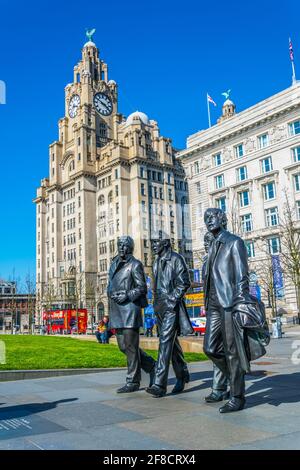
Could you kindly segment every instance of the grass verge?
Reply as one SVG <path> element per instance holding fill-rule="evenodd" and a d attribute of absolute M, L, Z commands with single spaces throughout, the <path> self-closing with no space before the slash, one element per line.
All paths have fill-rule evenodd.
<path fill-rule="evenodd" d="M 104 345 L 95 342 L 75 339 L 66 337 L 37 336 L 7 335 L 0 335 L 0 344 L 3 340 L 6 352 L 6 364 L 0 364 L 0 370 L 21 370 L 44 369 L 95 368 L 126 367 L 126 358 L 119 350 L 117 346 L 112 344 Z M 208 358 L 202 353 L 185 353 L 185 358 L 187 362 L 193 362 L 205 360 Z M 157 351 L 147 349 L 147 353 L 156 359 L 157 357 Z"/>

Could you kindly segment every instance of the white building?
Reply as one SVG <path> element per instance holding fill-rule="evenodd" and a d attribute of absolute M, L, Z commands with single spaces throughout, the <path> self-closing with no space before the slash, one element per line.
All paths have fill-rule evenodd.
<path fill-rule="evenodd" d="M 191 215 L 194 264 L 196 268 L 201 266 L 201 255 L 203 251 L 203 237 L 206 231 L 203 217 L 205 209 L 209 207 L 219 207 L 227 211 L 229 222 L 229 229 L 242 235 L 246 242 L 249 256 L 251 269 L 255 270 L 255 263 L 266 255 L 263 247 L 267 247 L 270 253 L 274 255 L 280 252 L 279 221 L 283 213 L 286 191 L 290 204 L 294 207 L 300 222 L 300 85 L 299 83 L 239 113 L 235 113 L 235 105 L 230 99 L 223 104 L 223 113 L 217 124 L 188 137 L 187 148 L 178 154 L 184 166 L 188 180 Z M 285 278 L 284 295 L 281 304 L 289 311 L 296 312 L 295 290 L 293 285 Z"/>

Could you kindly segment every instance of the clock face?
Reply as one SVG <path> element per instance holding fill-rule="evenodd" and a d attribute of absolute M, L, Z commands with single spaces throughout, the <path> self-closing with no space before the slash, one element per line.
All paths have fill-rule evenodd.
<path fill-rule="evenodd" d="M 79 95 L 75 94 L 71 97 L 69 104 L 69 109 L 68 107 L 69 115 L 72 119 L 73 118 L 77 115 L 78 109 L 80 105 L 80 99 Z"/>
<path fill-rule="evenodd" d="M 94 97 L 94 105 L 97 111 L 101 114 L 105 116 L 111 115 L 113 107 L 112 102 L 108 96 L 106 94 L 102 93 L 96 93 Z"/>

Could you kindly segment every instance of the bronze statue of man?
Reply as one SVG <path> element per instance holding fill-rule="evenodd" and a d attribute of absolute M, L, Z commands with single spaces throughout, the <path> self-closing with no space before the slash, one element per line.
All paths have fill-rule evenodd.
<path fill-rule="evenodd" d="M 218 410 L 222 413 L 227 413 L 242 410 L 245 404 L 245 374 L 250 372 L 250 362 L 266 354 L 265 346 L 269 343 L 270 337 L 265 315 L 264 304 L 249 293 L 248 259 L 245 244 L 241 238 L 227 231 L 227 220 L 226 215 L 221 209 L 211 208 L 206 210 L 204 218 L 208 230 L 214 237 L 209 249 L 205 272 L 205 306 L 207 318 L 206 329 L 204 340 L 204 351 L 212 360 L 218 375 L 216 379 L 219 385 L 224 385 L 224 392 L 220 388 L 220 393 L 215 394 L 214 390 L 205 400 L 209 402 L 219 401 L 225 398 L 225 379 L 229 379 L 230 387 L 230 400 Z"/>
<path fill-rule="evenodd" d="M 145 353 L 139 346 L 139 328 L 143 326 L 141 309 L 147 306 L 147 288 L 144 270 L 142 263 L 133 256 L 134 242 L 132 238 L 128 236 L 123 236 L 118 239 L 118 254 L 112 261 L 109 272 L 108 292 L 110 315 L 110 328 L 115 329 L 119 348 L 127 356 L 127 371 L 126 384 L 117 390 L 117 393 L 127 393 L 136 391 L 140 388 L 141 374 L 141 369 L 150 374 L 150 386 L 152 385 L 154 376 L 155 363 L 154 359 Z"/>
<path fill-rule="evenodd" d="M 157 319 L 157 324 L 159 336 L 159 349 L 153 385 L 145 390 L 156 398 L 162 397 L 166 394 L 170 360 L 172 364 L 177 379 L 174 387 L 171 393 L 179 393 L 183 391 L 186 383 L 189 382 L 189 373 L 178 338 L 178 334 L 192 334 L 193 330 L 185 306 L 183 298 L 185 293 L 190 286 L 190 282 L 188 269 L 183 257 L 172 250 L 170 238 L 160 230 L 158 238 L 152 240 L 152 249 L 156 257 L 153 267 L 154 283 L 154 302 L 153 306 Z"/>
<path fill-rule="evenodd" d="M 204 352 L 230 381 L 230 400 L 218 411 L 225 413 L 236 411 L 243 409 L 245 404 L 245 372 L 242 366 L 236 339 L 233 319 L 233 315 L 236 305 L 250 303 L 247 253 L 246 248 L 242 239 L 224 229 L 225 214 L 221 209 L 211 208 L 204 213 L 204 221 L 209 232 L 213 234 L 214 239 L 210 247 L 206 266 L 205 299 L 205 307 L 207 314 L 206 332 L 204 340 Z"/>
<path fill-rule="evenodd" d="M 229 398 L 229 394 L 227 390 L 228 383 L 228 379 L 218 367 L 213 363 L 213 379 L 212 390 L 210 394 L 204 398 L 207 403 L 218 402 Z M 206 292 L 206 271 L 208 255 L 209 250 L 211 245 L 214 240 L 214 236 L 212 232 L 207 232 L 204 236 L 204 243 L 205 255 L 203 259 L 202 272 L 203 291 Z M 228 226 L 224 222 L 224 230 Z"/>

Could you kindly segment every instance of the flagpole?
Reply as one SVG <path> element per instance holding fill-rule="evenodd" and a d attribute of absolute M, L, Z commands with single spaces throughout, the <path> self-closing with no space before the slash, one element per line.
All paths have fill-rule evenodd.
<path fill-rule="evenodd" d="M 208 117 L 209 129 L 211 126 L 211 122 L 210 109 L 208 97 L 208 93 L 207 96 L 207 105 Z"/>
<path fill-rule="evenodd" d="M 295 85 L 296 83 L 296 77 L 294 61 L 294 54 L 292 42 L 290 37 L 289 39 L 289 48 L 290 58 L 292 66 L 292 85 Z"/>
<path fill-rule="evenodd" d="M 292 63 L 292 85 L 295 85 L 296 83 L 296 79 L 295 68 L 294 61 L 290 62 Z"/>

